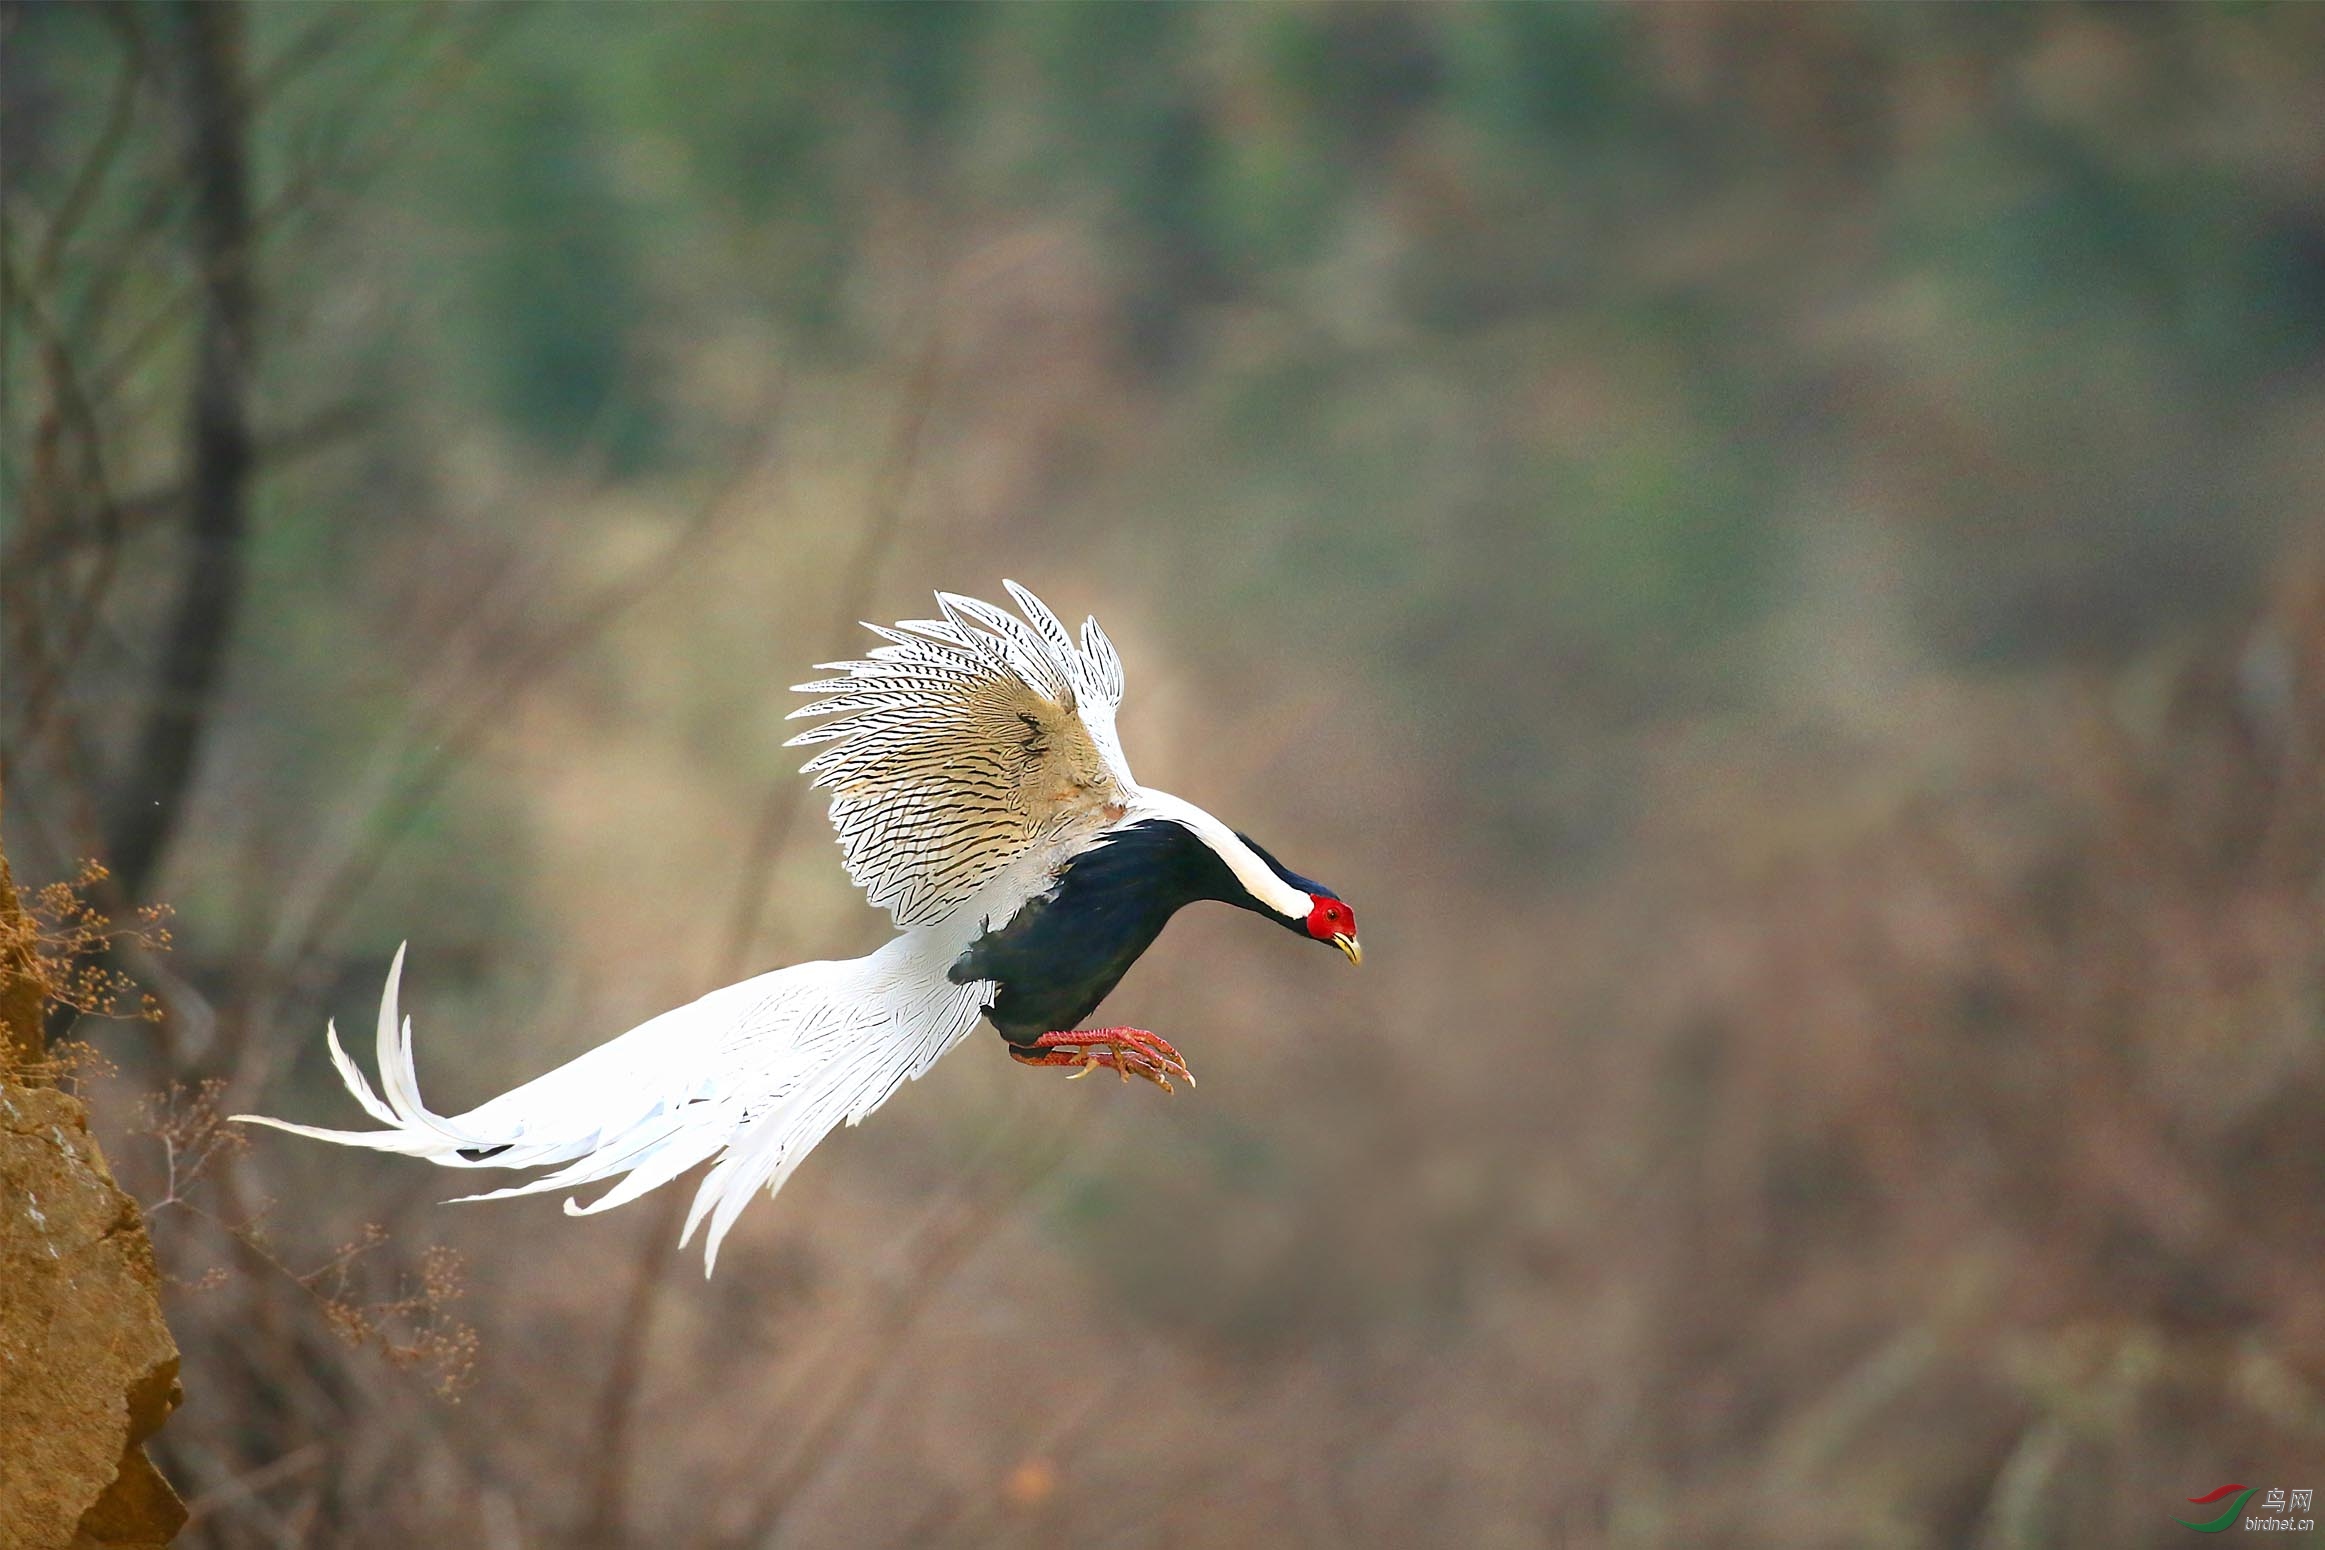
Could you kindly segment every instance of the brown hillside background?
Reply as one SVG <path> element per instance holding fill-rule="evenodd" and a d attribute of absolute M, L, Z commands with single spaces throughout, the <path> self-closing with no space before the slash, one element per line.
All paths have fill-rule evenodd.
<path fill-rule="evenodd" d="M 186 1401 L 150 1444 L 200 1547 L 1317 1546 L 2168 1547 L 2218 1484 L 2325 1490 L 2325 7 L 214 5 L 0 6 L 6 332 L 0 336 L 0 705 L 7 854 L 27 895 L 102 861 L 92 908 L 174 907 L 170 951 L 114 950 L 159 1022 L 59 1015 L 98 1138 L 150 1228 Z M 1140 778 L 1203 803 L 1354 903 L 1363 969 L 1223 908 L 1184 914 L 1104 1010 L 1174 1041 L 1202 1084 L 1179 1095 L 1018 1069 L 983 1032 L 745 1216 L 707 1284 L 661 1196 L 580 1221 L 549 1199 L 446 1207 L 474 1178 L 219 1124 L 239 1109 L 352 1125 L 321 1040 L 334 1017 L 361 1057 L 397 943 L 429 1099 L 454 1112 L 740 974 L 881 941 L 783 747 L 791 685 L 943 587 L 992 597 L 1005 575 L 1110 628 L 1129 668 L 1121 731 Z"/>

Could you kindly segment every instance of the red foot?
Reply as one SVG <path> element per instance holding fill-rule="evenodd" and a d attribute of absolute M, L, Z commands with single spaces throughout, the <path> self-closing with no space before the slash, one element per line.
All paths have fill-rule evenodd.
<path fill-rule="evenodd" d="M 1077 1066 L 1071 1081 L 1100 1068 L 1115 1069 L 1125 1082 L 1135 1075 L 1151 1080 L 1167 1092 L 1174 1091 L 1170 1078 L 1184 1079 L 1191 1088 L 1196 1084 L 1183 1059 L 1171 1045 L 1152 1033 L 1126 1027 L 1049 1032 L 1026 1047 L 1010 1046 L 1011 1058 L 1031 1066 Z"/>

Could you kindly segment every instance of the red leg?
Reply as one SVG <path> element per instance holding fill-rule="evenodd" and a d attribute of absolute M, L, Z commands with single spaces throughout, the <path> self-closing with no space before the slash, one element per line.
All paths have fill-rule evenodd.
<path fill-rule="evenodd" d="M 1028 1046 L 1010 1045 L 1011 1058 L 1031 1066 L 1077 1066 L 1072 1080 L 1100 1068 L 1115 1069 L 1125 1082 L 1135 1075 L 1151 1080 L 1166 1091 L 1173 1091 L 1170 1078 L 1184 1079 L 1191 1088 L 1196 1084 L 1183 1059 L 1171 1045 L 1152 1033 L 1125 1026 L 1099 1029 L 1071 1030 L 1047 1033 Z"/>

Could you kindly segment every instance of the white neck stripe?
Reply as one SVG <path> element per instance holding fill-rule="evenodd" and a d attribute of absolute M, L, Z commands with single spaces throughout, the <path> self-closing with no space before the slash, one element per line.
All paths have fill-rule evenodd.
<path fill-rule="evenodd" d="M 1309 894 L 1289 884 L 1221 820 L 1182 798 L 1143 787 L 1135 795 L 1126 821 L 1134 822 L 1143 817 L 1163 818 L 1180 823 L 1220 857 L 1243 887 L 1260 902 L 1287 920 L 1304 921 L 1313 907 Z"/>

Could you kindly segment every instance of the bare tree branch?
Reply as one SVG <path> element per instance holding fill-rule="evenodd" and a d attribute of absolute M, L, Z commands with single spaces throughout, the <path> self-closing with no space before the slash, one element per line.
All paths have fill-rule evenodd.
<path fill-rule="evenodd" d="M 145 78 L 145 42 L 136 11 L 128 7 L 109 7 L 103 13 L 122 37 L 123 57 L 104 124 L 72 184 L 53 215 L 30 279 L 35 291 L 46 291 L 55 277 L 59 263 L 109 175 L 134 121 L 138 97 Z"/>
<path fill-rule="evenodd" d="M 443 51 L 453 58 L 397 121 L 361 146 L 355 145 L 353 131 L 342 132 L 336 154 L 303 159 L 268 202 L 245 217 L 243 246 L 227 256 L 237 263 L 248 262 L 244 250 L 271 236 L 311 208 L 326 189 L 342 201 L 385 168 L 442 102 L 457 90 L 477 61 L 472 49 L 448 43 Z M 138 365 L 170 334 L 212 280 L 205 264 L 179 289 L 166 297 L 91 374 L 93 396 L 101 400 L 118 391 Z M 486 8 L 468 25 L 466 42 L 481 41 L 519 12 L 513 5 Z M 372 86 L 375 92 L 385 91 L 385 78 Z"/>
<path fill-rule="evenodd" d="M 32 601 L 33 577 L 11 564 L 4 586 L 18 645 L 29 665 L 29 677 L 19 690 L 17 720 L 27 739 L 39 730 L 51 701 L 80 654 L 116 573 L 121 519 L 106 470 L 104 431 L 68 343 L 37 298 L 38 287 L 23 283 L 7 246 L 0 242 L 0 293 L 9 297 L 9 317 L 22 319 L 37 338 L 51 402 L 33 436 L 34 498 L 28 501 L 27 538 L 76 530 L 69 513 L 75 493 L 84 493 L 96 511 L 91 540 L 99 555 L 61 630 L 63 645 L 51 651 L 45 611 Z M 69 485 L 59 465 L 68 429 L 79 450 L 79 489 Z"/>
<path fill-rule="evenodd" d="M 324 450 L 373 425 L 374 405 L 353 400 L 322 409 L 306 419 L 278 431 L 253 433 L 252 464 L 263 472 L 277 462 L 290 463 Z M 191 495 L 191 483 L 181 479 L 120 495 L 111 502 L 121 540 L 130 540 L 184 510 Z M 83 528 L 48 525 L 37 532 L 26 532 L 7 552 L 7 565 L 12 575 L 27 575 L 101 541 L 99 535 Z"/>
<path fill-rule="evenodd" d="M 748 476 L 765 459 L 763 452 L 743 460 L 729 484 L 708 501 L 694 521 L 653 558 L 599 592 L 560 626 L 518 653 L 508 670 L 445 728 L 431 737 L 428 756 L 383 805 L 384 817 L 360 846 L 342 860 L 284 959 L 295 969 L 345 916 L 405 834 L 477 743 L 500 722 L 507 705 L 667 579 L 723 524 Z"/>

